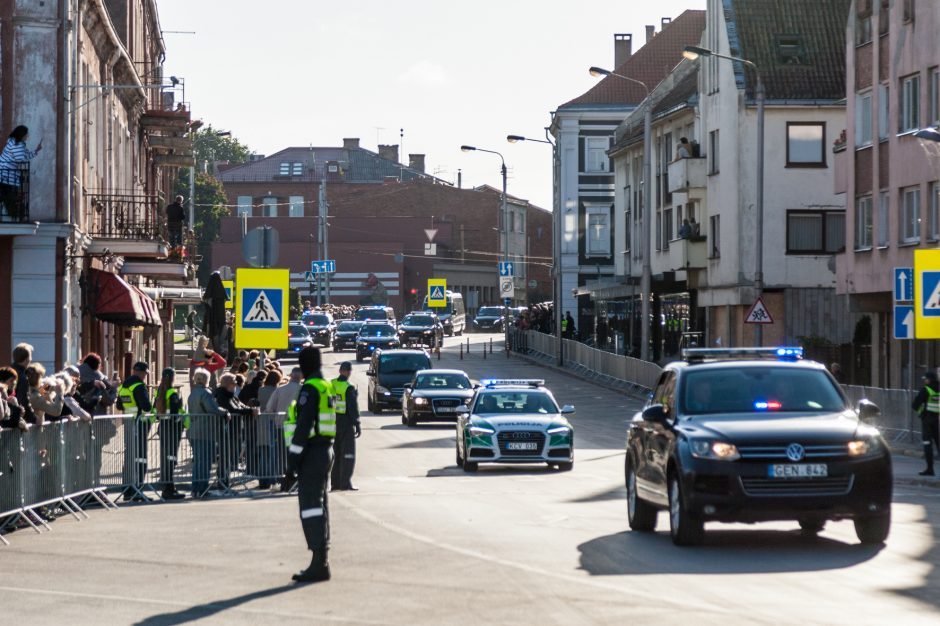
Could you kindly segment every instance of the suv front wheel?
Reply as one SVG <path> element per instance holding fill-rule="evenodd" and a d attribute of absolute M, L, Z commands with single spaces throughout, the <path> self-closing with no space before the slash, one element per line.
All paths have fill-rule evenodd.
<path fill-rule="evenodd" d="M 626 481 L 628 522 L 631 529 L 636 531 L 645 532 L 655 531 L 658 511 L 650 504 L 639 497 L 637 491 L 636 473 L 632 462 L 628 454 L 626 465 Z"/>
<path fill-rule="evenodd" d="M 862 544 L 880 544 L 884 543 L 888 536 L 890 531 L 891 518 L 890 513 L 887 514 L 861 518 L 855 518 L 854 523 L 856 533 Z"/>
<path fill-rule="evenodd" d="M 702 520 L 689 511 L 683 500 L 683 493 L 680 480 L 677 472 L 673 472 L 669 478 L 668 485 L 670 532 L 673 543 L 680 546 L 691 546 L 699 544 L 702 540 L 704 535 L 704 525 Z"/>

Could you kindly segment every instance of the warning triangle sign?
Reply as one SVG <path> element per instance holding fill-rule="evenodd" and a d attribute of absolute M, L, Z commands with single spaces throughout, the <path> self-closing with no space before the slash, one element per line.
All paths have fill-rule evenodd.
<path fill-rule="evenodd" d="M 424 232 L 425 232 L 429 242 L 433 242 L 434 239 L 438 231 L 437 229 L 425 229 Z"/>
<path fill-rule="evenodd" d="M 255 298 L 245 310 L 245 316 L 244 321 L 246 324 L 257 323 L 266 323 L 280 325 L 280 319 L 277 311 L 270 298 L 264 290 L 259 290 Z"/>
<path fill-rule="evenodd" d="M 760 297 L 757 300 L 751 308 L 745 320 L 745 323 L 756 324 L 773 324 L 773 320 L 769 312 Z"/>

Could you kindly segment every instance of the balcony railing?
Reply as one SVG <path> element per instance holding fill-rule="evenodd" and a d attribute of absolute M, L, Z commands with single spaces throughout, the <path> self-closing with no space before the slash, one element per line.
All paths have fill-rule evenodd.
<path fill-rule="evenodd" d="M 692 189 L 703 188 L 706 186 L 706 158 L 682 158 L 673 162 L 668 165 L 669 186 L 669 192 L 687 192 Z"/>
<path fill-rule="evenodd" d="M 13 167 L 0 167 L 0 223 L 23 223 L 29 221 L 29 195 L 30 180 L 28 164 L 24 163 Z"/>
<path fill-rule="evenodd" d="M 140 241 L 151 241 L 166 240 L 167 236 L 165 225 L 160 217 L 160 204 L 158 196 L 116 193 L 98 193 L 92 192 L 87 195 L 91 226 L 89 234 L 98 238 Z"/>

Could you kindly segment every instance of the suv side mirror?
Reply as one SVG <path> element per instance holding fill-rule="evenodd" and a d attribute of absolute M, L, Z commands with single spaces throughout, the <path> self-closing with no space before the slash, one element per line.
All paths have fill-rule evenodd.
<path fill-rule="evenodd" d="M 863 399 L 859 401 L 857 412 L 858 410 L 859 419 L 866 422 L 881 416 L 881 410 L 876 404 L 867 399 Z"/>
<path fill-rule="evenodd" d="M 645 421 L 657 423 L 665 423 L 668 419 L 668 412 L 663 404 L 653 404 L 642 411 L 642 416 Z"/>
<path fill-rule="evenodd" d="M 368 371 L 367 369 L 366 375 L 370 377 L 375 376 L 376 374 L 375 370 L 371 369 L 369 369 Z"/>
<path fill-rule="evenodd" d="M 561 409 L 560 413 L 562 414 L 560 415 L 573 415 L 575 412 L 575 407 L 572 405 L 564 405 Z"/>

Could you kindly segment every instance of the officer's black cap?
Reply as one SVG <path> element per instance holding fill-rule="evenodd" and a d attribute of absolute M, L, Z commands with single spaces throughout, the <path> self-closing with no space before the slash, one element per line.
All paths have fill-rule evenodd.
<path fill-rule="evenodd" d="M 138 362 L 133 365 L 133 371 L 144 372 L 149 372 L 149 365 L 145 362 Z"/>
<path fill-rule="evenodd" d="M 345 362 L 340 363 L 339 368 L 340 371 L 350 371 L 352 370 L 352 366 L 351 362 L 347 361 L 343 361 Z"/>
<path fill-rule="evenodd" d="M 938 380 L 938 375 L 935 370 L 931 369 L 926 371 L 923 376 L 926 380 L 936 383 Z"/>
<path fill-rule="evenodd" d="M 298 356 L 298 364 L 304 376 L 307 377 L 320 371 L 321 369 L 321 353 L 318 347 L 308 347 L 301 350 Z"/>
<path fill-rule="evenodd" d="M 161 376 L 164 378 L 170 377 L 174 377 L 175 375 L 175 370 L 169 367 L 162 370 Z"/>

